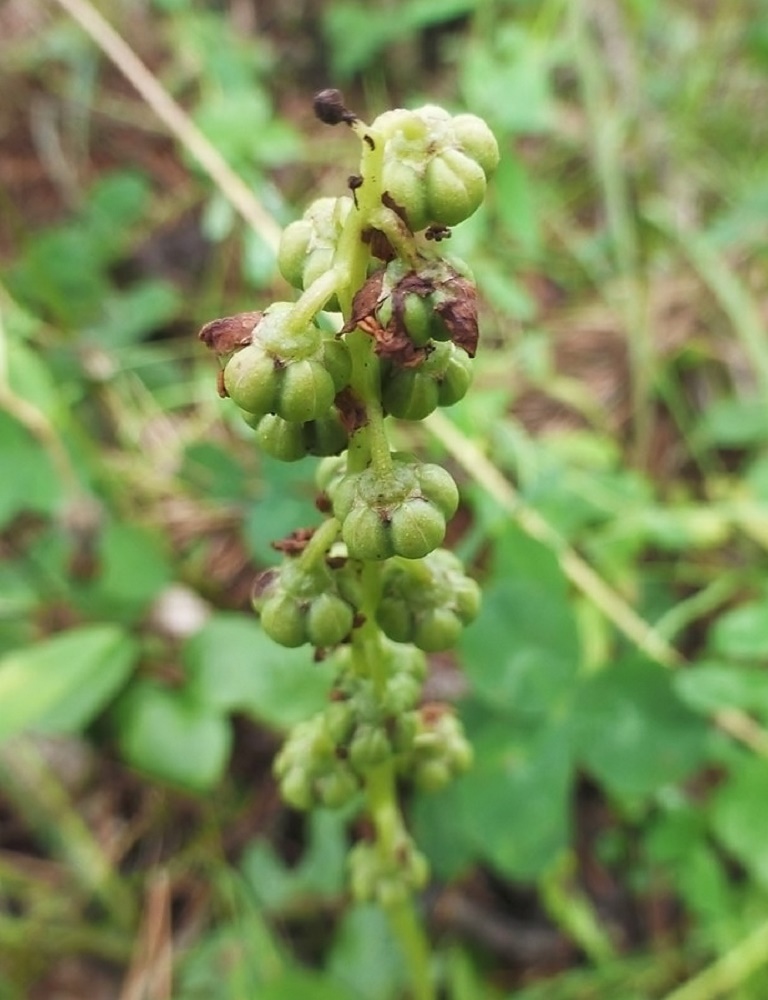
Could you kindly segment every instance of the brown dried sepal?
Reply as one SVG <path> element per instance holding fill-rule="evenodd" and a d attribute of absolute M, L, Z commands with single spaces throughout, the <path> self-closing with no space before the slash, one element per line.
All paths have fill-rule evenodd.
<path fill-rule="evenodd" d="M 210 349 L 220 356 L 227 356 L 251 343 L 253 330 L 262 318 L 262 312 L 254 311 L 221 318 L 213 320 L 203 326 L 199 333 L 199 338 Z"/>
<path fill-rule="evenodd" d="M 337 394 L 334 401 L 342 425 L 350 436 L 366 424 L 368 419 L 364 404 L 350 387 L 347 387 Z"/>
<path fill-rule="evenodd" d="M 474 284 L 464 277 L 454 272 L 454 276 L 442 285 L 435 304 L 435 309 L 449 331 L 454 344 L 464 350 L 471 359 L 476 355 L 479 336 L 476 289 Z"/>
<path fill-rule="evenodd" d="M 296 529 L 284 538 L 271 543 L 271 547 L 276 550 L 290 556 L 298 555 L 305 549 L 307 544 L 314 534 L 315 529 L 307 527 Z"/>
<path fill-rule="evenodd" d="M 418 709 L 423 723 L 428 729 L 435 727 L 441 718 L 446 715 L 451 714 L 452 710 L 450 706 L 445 703 L 439 702 L 426 702 Z"/>
<path fill-rule="evenodd" d="M 351 317 L 341 331 L 346 333 L 359 328 L 372 337 L 375 343 L 375 353 L 402 367 L 411 367 L 419 365 L 429 353 L 423 348 L 416 347 L 406 332 L 393 321 L 385 327 L 381 325 L 375 315 L 382 293 L 384 272 L 376 272 L 360 289 L 353 300 Z"/>
<path fill-rule="evenodd" d="M 408 271 L 389 292 L 392 298 L 392 319 L 384 327 L 375 315 L 386 294 L 384 283 L 386 272 L 378 272 L 371 276 L 358 292 L 353 301 L 351 317 L 342 330 L 348 332 L 358 327 L 374 339 L 376 353 L 402 367 L 417 367 L 429 354 L 428 348 L 415 346 L 405 328 L 403 317 L 406 296 L 414 294 L 421 298 L 431 298 L 436 312 L 451 335 L 450 339 L 472 358 L 476 355 L 479 334 L 478 327 L 476 290 L 474 284 L 444 261 L 426 262 L 421 270 Z"/>

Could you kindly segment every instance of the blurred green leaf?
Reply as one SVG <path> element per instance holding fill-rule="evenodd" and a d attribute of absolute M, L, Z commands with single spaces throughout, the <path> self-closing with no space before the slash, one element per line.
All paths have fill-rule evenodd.
<path fill-rule="evenodd" d="M 29 729 L 51 732 L 76 732 L 86 726 L 114 695 L 129 675 L 137 652 L 134 642 L 119 628 L 107 624 L 75 628 L 34 645 L 7 653 L 0 661 L 0 741 Z"/>
<path fill-rule="evenodd" d="M 452 820 L 453 832 L 470 840 L 478 855 L 506 876 L 515 879 L 533 879 L 543 873 L 566 847 L 570 833 L 570 790 L 573 770 L 567 728 L 558 724 L 526 727 L 499 719 L 488 719 L 478 731 L 469 731 L 477 759 L 471 773 L 457 784 L 457 811 Z"/>
<path fill-rule="evenodd" d="M 144 614 L 151 603 L 171 580 L 172 571 L 168 555 L 156 534 L 138 525 L 127 523 L 108 522 L 99 539 L 97 554 L 97 575 L 93 581 L 83 585 L 73 595 L 79 604 L 93 613 L 112 616 L 120 620 L 132 621 Z"/>
<path fill-rule="evenodd" d="M 710 645 L 715 654 L 736 659 L 757 660 L 765 660 L 768 655 L 768 603 L 763 600 L 735 608 L 723 613 L 715 623 L 710 634 Z"/>
<path fill-rule="evenodd" d="M 0 476 L 0 527 L 7 525 L 16 515 L 24 511 L 51 514 L 61 502 L 61 490 L 52 463 L 44 450 L 25 428 L 5 413 L 0 410 L 0 435 L 4 469 L 13 470 L 13 475 Z"/>
<path fill-rule="evenodd" d="M 262 493 L 260 499 L 250 506 L 243 528 L 246 542 L 253 556 L 263 565 L 272 565 L 280 559 L 272 546 L 272 542 L 286 536 L 300 525 L 315 525 L 318 519 L 317 510 L 314 504 L 313 470 L 316 465 L 314 460 L 303 460 L 297 463 L 285 463 L 263 456 L 260 461 L 262 476 Z"/>
<path fill-rule="evenodd" d="M 337 0 L 323 10 L 323 30 L 331 51 L 333 76 L 342 82 L 370 64 L 382 50 L 399 39 L 411 35 L 428 26 L 449 21 L 469 12 L 477 6 L 477 0 L 408 0 L 398 4 L 395 10 L 389 4 L 376 7 L 352 0 Z"/>
<path fill-rule="evenodd" d="M 720 842 L 764 887 L 768 886 L 768 769 L 763 758 L 745 758 L 724 783 L 716 791 L 710 805 L 712 829 Z"/>
<path fill-rule="evenodd" d="M 736 708 L 757 713 L 768 718 L 768 675 L 763 666 L 750 666 L 704 661 L 677 672 L 674 677 L 674 688 L 683 700 L 692 708 L 698 711 L 711 714 L 725 708 Z"/>
<path fill-rule="evenodd" d="M 462 92 L 468 107 L 504 132 L 515 133 L 538 133 L 550 129 L 554 122 L 554 109 L 551 91 L 550 75 L 555 49 L 551 38 L 538 36 L 521 25 L 508 22 L 499 25 L 492 38 L 478 39 L 468 45 L 461 79 Z"/>
<path fill-rule="evenodd" d="M 253 842 L 245 851 L 241 864 L 242 873 L 260 904 L 270 911 L 279 911 L 293 904 L 303 906 L 312 897 L 336 897 L 344 891 L 347 844 L 347 816 L 336 811 L 318 809 L 307 817 L 307 844 L 299 864 L 289 866 L 278 856 L 270 844 L 262 839 Z"/>
<path fill-rule="evenodd" d="M 199 704 L 222 712 L 243 711 L 278 729 L 287 728 L 324 706 L 331 680 L 329 672 L 322 664 L 313 662 L 310 648 L 288 649 L 277 645 L 262 632 L 255 619 L 241 615 L 220 613 L 215 615 L 186 643 L 184 657 L 187 671 L 189 697 Z"/>
<path fill-rule="evenodd" d="M 475 693 L 496 709 L 519 713 L 553 714 L 562 709 L 575 679 L 580 653 L 574 617 L 567 597 L 561 572 L 551 552 L 514 529 L 509 529 L 494 546 L 494 577 L 484 590 L 480 616 L 463 637 L 461 645 L 465 668 Z"/>
<path fill-rule="evenodd" d="M 184 692 L 171 690 L 147 679 L 133 685 L 116 707 L 115 718 L 118 745 L 125 760 L 133 767 L 154 777 L 196 792 L 207 791 L 219 782 L 224 772 L 232 743 L 230 722 L 213 706 L 202 705 L 185 697 Z"/>
<path fill-rule="evenodd" d="M 768 402 L 760 398 L 730 398 L 726 397 L 710 404 L 701 419 L 697 430 L 703 444 L 710 446 L 716 445 L 733 448 L 746 447 L 768 441 Z"/>
<path fill-rule="evenodd" d="M 626 657 L 605 668 L 581 685 L 573 710 L 574 744 L 580 761 L 619 800 L 630 806 L 637 805 L 658 789 L 682 779 L 706 761 L 709 746 L 707 725 L 680 700 L 674 688 L 672 674 L 656 664 L 639 658 Z"/>
<path fill-rule="evenodd" d="M 378 906 L 357 904 L 347 908 L 337 928 L 326 966 L 329 973 L 359 1000 L 388 1000 L 401 995 L 406 983 L 405 973 L 399 948 L 385 914 Z"/>

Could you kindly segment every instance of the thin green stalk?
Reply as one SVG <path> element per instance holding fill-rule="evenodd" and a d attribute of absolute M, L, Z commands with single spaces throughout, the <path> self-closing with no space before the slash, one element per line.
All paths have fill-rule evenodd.
<path fill-rule="evenodd" d="M 69 864 L 83 889 L 95 896 L 119 925 L 125 927 L 132 923 L 135 915 L 132 897 L 115 874 L 106 855 L 75 809 L 64 787 L 30 739 L 20 737 L 7 744 L 0 753 L 0 787 L 38 838 Z"/>
<path fill-rule="evenodd" d="M 622 154 L 624 123 L 612 104 L 600 51 L 591 39 L 586 0 L 572 0 L 569 9 L 574 51 L 588 125 L 588 133 L 592 137 L 594 166 L 601 189 L 607 228 L 611 238 L 616 272 L 619 278 L 618 290 L 610 289 L 610 296 L 621 314 L 626 333 L 632 369 L 632 407 L 637 461 L 643 465 L 648 450 L 650 437 L 650 397 L 653 376 L 654 354 L 645 290 L 640 281 L 638 241 Z"/>
<path fill-rule="evenodd" d="M 416 914 L 412 898 L 384 908 L 405 957 L 409 971 L 413 1000 L 434 1000 L 435 994 L 430 965 L 430 948 L 420 920 Z M 369 810 L 377 835 L 377 841 L 383 853 L 389 856 L 395 855 L 400 845 L 408 840 L 398 802 L 393 763 L 391 759 L 370 772 L 366 786 Z"/>
<path fill-rule="evenodd" d="M 751 364 L 761 394 L 768 398 L 768 339 L 766 335 L 765 322 L 759 305 L 723 255 L 719 253 L 705 235 L 690 228 L 680 226 L 659 203 L 654 203 L 645 214 L 647 219 L 663 233 L 678 244 L 701 279 L 710 289 L 730 322 L 734 332 Z"/>
<path fill-rule="evenodd" d="M 682 986 L 666 996 L 663 1000 L 715 1000 L 722 997 L 732 996 L 734 991 L 763 966 L 768 965 L 768 920 L 758 926 L 753 932 L 713 964 Z"/>

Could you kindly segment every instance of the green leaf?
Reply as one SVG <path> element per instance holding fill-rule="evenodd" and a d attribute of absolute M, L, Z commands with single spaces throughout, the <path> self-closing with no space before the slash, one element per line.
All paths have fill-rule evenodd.
<path fill-rule="evenodd" d="M 288 969 L 277 979 L 261 986 L 258 993 L 259 1000 L 329 1000 L 359 1000 L 359 996 L 349 991 L 342 985 L 319 973 L 293 967 Z"/>
<path fill-rule="evenodd" d="M 747 711 L 753 711 L 768 718 L 768 675 L 762 666 L 751 666 L 710 662 L 702 662 L 675 673 L 674 688 L 686 704 L 697 711 L 710 714 L 725 708 L 737 708 Z"/>
<path fill-rule="evenodd" d="M 475 113 L 507 132 L 539 133 L 550 129 L 555 119 L 550 80 L 550 69 L 555 52 L 551 38 L 539 37 L 519 25 L 508 23 L 496 30 L 491 39 L 470 43 L 465 57 L 461 84 L 466 103 Z"/>
<path fill-rule="evenodd" d="M 287 728 L 321 708 L 325 705 L 331 679 L 328 671 L 323 665 L 313 662 L 310 648 L 288 649 L 277 645 L 262 632 L 255 619 L 241 614 L 215 614 L 186 644 L 183 655 L 187 670 L 189 697 L 203 706 L 209 706 L 223 712 L 235 710 L 244 711 L 276 728 Z"/>
<path fill-rule="evenodd" d="M 722 614 L 711 631 L 711 646 L 714 653 L 723 656 L 738 659 L 764 660 L 768 655 L 768 603 L 761 601 L 743 605 Z"/>
<path fill-rule="evenodd" d="M 480 616 L 462 639 L 465 669 L 476 694 L 499 710 L 507 709 L 515 712 L 551 714 L 562 709 L 576 675 L 579 653 L 579 643 L 574 619 L 566 594 L 562 575 L 551 553 L 515 530 L 509 532 L 497 543 L 494 554 L 495 580 L 485 588 Z"/>
<path fill-rule="evenodd" d="M 635 805 L 658 789 L 685 777 L 706 760 L 708 748 L 708 727 L 680 699 L 674 689 L 672 673 L 648 661 L 628 657 L 606 668 L 582 685 L 573 709 L 574 740 L 580 760 L 614 795 L 628 805 Z"/>
<path fill-rule="evenodd" d="M 721 843 L 764 887 L 768 885 L 768 771 L 764 758 L 745 758 L 741 765 L 715 793 L 710 805 L 712 828 Z"/>
<path fill-rule="evenodd" d="M 89 610 L 131 621 L 142 615 L 161 590 L 171 581 L 171 570 L 169 561 L 157 536 L 137 525 L 111 522 L 106 527 L 99 544 L 99 575 L 91 584 L 83 587 L 77 597 L 77 602 Z"/>
<path fill-rule="evenodd" d="M 246 542 L 251 552 L 260 563 L 270 565 L 278 561 L 278 557 L 271 543 L 293 531 L 299 524 L 317 524 L 317 511 L 314 505 L 315 490 L 312 484 L 313 470 L 317 462 L 304 460 L 298 464 L 286 463 L 264 456 L 261 463 L 263 479 L 263 492 L 261 498 L 250 507 L 243 528 Z"/>
<path fill-rule="evenodd" d="M 213 707 L 202 705 L 185 697 L 184 692 L 167 689 L 151 681 L 141 681 L 132 687 L 116 708 L 117 742 L 126 761 L 138 770 L 190 790 L 201 792 L 211 788 L 222 778 L 231 748 L 232 736 L 229 721 Z"/>
<path fill-rule="evenodd" d="M 724 398 L 710 405 L 703 417 L 697 429 L 703 443 L 710 446 L 717 445 L 724 447 L 744 447 L 765 442 L 768 438 L 768 404 L 764 398 Z"/>
<path fill-rule="evenodd" d="M 339 982 L 345 985 L 358 1000 L 389 1000 L 393 997 L 402 995 L 406 980 L 400 951 L 384 913 L 380 908 L 372 905 L 357 905 L 347 908 L 338 926 L 327 964 L 327 971 Z"/>
<path fill-rule="evenodd" d="M 411 35 L 425 27 L 454 19 L 474 10 L 478 0 L 410 0 L 399 5 L 396 17 L 391 9 L 348 0 L 337 0 L 323 10 L 323 30 L 331 51 L 334 78 L 344 80 L 370 64 L 381 50 L 400 38 Z"/>
<path fill-rule="evenodd" d="M 121 687 L 129 674 L 136 655 L 136 648 L 132 640 L 120 629 L 113 626 L 97 625 L 75 629 L 28 647 L 10 652 L 0 659 L 0 741 L 29 729 L 42 730 L 48 732 L 75 732 L 87 725 Z"/>
<path fill-rule="evenodd" d="M 253 842 L 245 851 L 241 866 L 243 876 L 250 886 L 260 905 L 272 911 L 279 911 L 294 902 L 305 903 L 309 897 L 337 897 L 344 890 L 347 849 L 347 817 L 334 810 L 317 809 L 308 816 L 307 846 L 299 864 L 288 866 L 277 854 L 268 841 L 261 839 Z"/>
<path fill-rule="evenodd" d="M 90 339 L 97 342 L 107 342 L 112 350 L 132 344 L 169 323 L 178 313 L 182 304 L 179 292 L 168 282 L 160 280 L 143 281 L 126 290 L 109 294 L 103 301 L 103 314 L 91 332 Z"/>
<path fill-rule="evenodd" d="M 572 778 L 572 767 L 567 729 L 559 724 L 526 728 L 500 720 L 490 720 L 477 732 L 469 730 L 476 757 L 476 763 L 471 773 L 458 784 L 459 816 L 464 835 L 474 843 L 478 854 L 507 876 L 516 879 L 532 879 L 542 874 L 566 847 L 570 833 L 569 796 Z"/>
<path fill-rule="evenodd" d="M 36 512 L 48 514 L 54 511 L 60 500 L 60 488 L 51 461 L 46 453 L 28 431 L 4 412 L 0 411 L 0 440 L 2 444 L 3 467 L 7 470 L 13 469 L 13 474 L 0 476 L 0 527 L 4 526 L 22 511 Z"/>

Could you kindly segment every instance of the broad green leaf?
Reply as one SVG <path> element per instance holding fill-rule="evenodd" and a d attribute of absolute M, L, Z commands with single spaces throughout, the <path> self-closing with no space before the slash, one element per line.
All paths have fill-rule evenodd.
<path fill-rule="evenodd" d="M 77 595 L 77 601 L 93 613 L 96 609 L 102 614 L 130 621 L 142 615 L 157 595 L 171 581 L 171 570 L 168 557 L 159 538 L 151 532 L 135 524 L 110 522 L 106 527 L 99 541 L 98 559 L 99 575 Z"/>
<path fill-rule="evenodd" d="M 497 719 L 488 720 L 480 731 L 469 731 L 477 760 L 471 772 L 458 786 L 458 812 L 456 822 L 474 845 L 478 854 L 506 876 L 517 879 L 534 879 L 548 868 L 567 845 L 570 832 L 570 791 L 573 771 L 566 727 L 557 724 L 528 728 Z"/>
<path fill-rule="evenodd" d="M 575 678 L 579 656 L 579 645 L 575 622 L 565 591 L 562 575 L 551 553 L 516 531 L 506 534 L 494 547 L 494 581 L 485 587 L 480 615 L 463 637 L 462 646 L 465 669 L 476 694 L 497 709 L 525 713 L 556 713 L 564 705 Z"/>
<path fill-rule="evenodd" d="M 231 746 L 232 738 L 230 722 L 214 707 L 202 705 L 186 697 L 184 692 L 165 688 L 151 681 L 143 681 L 133 685 L 117 706 L 115 717 L 118 745 L 126 761 L 138 770 L 190 790 L 201 792 L 212 788 L 223 776 Z"/>
<path fill-rule="evenodd" d="M 704 444 L 726 447 L 744 447 L 765 442 L 768 438 L 768 404 L 764 398 L 724 398 L 710 405 L 703 417 L 697 430 Z"/>
<path fill-rule="evenodd" d="M 758 713 L 768 718 L 768 674 L 762 666 L 751 666 L 713 662 L 702 662 L 675 673 L 674 688 L 689 707 L 701 712 L 712 713 L 725 708 L 737 708 Z"/>
<path fill-rule="evenodd" d="M 271 543 L 283 537 L 301 525 L 312 525 L 317 523 L 318 517 L 314 502 L 313 472 L 316 462 L 312 460 L 288 464 L 264 456 L 261 463 L 263 495 L 249 508 L 243 528 L 246 541 L 252 553 L 260 563 L 268 565 L 279 561 L 279 557 Z"/>
<path fill-rule="evenodd" d="M 359 995 L 348 990 L 344 985 L 320 973 L 294 967 L 288 969 L 277 979 L 261 986 L 258 993 L 258 1000 L 329 1000 L 360 1000 Z"/>
<path fill-rule="evenodd" d="M 763 758 L 744 758 L 741 764 L 717 790 L 710 805 L 710 814 L 713 831 L 721 843 L 764 887 L 768 886 L 768 768 Z"/>
<path fill-rule="evenodd" d="M 350 990 L 357 1000 L 388 1000 L 401 995 L 406 983 L 406 978 L 400 951 L 384 912 L 378 907 L 371 905 L 355 905 L 346 909 L 337 929 L 326 966 L 328 973 Z"/>
<path fill-rule="evenodd" d="M 124 291 L 114 291 L 103 299 L 103 313 L 92 329 L 90 335 L 92 340 L 107 343 L 112 350 L 134 343 L 169 323 L 177 314 L 181 306 L 181 298 L 175 287 L 169 282 L 157 279 L 144 281 Z"/>
<path fill-rule="evenodd" d="M 709 745 L 707 725 L 681 701 L 675 690 L 671 673 L 648 661 L 629 657 L 611 665 L 582 685 L 574 705 L 572 723 L 576 748 L 580 761 L 614 795 L 628 805 L 635 805 L 664 786 L 682 779 L 706 761 Z"/>
<path fill-rule="evenodd" d="M 27 647 L 8 653 L 0 659 L 0 741 L 29 729 L 51 732 L 75 732 L 86 726 L 113 696 L 129 675 L 136 653 L 134 642 L 120 629 L 114 626 L 95 625 L 75 629 Z"/>
<path fill-rule="evenodd" d="M 714 653 L 726 657 L 749 660 L 765 660 L 768 655 L 768 599 L 735 608 L 721 615 L 714 626 L 711 635 L 711 646 Z"/>
<path fill-rule="evenodd" d="M 0 445 L 4 470 L 13 470 L 13 475 L 6 474 L 0 477 L 0 527 L 5 526 L 10 520 L 23 511 L 43 513 L 51 513 L 60 501 L 60 489 L 51 461 L 45 451 L 26 429 L 5 413 L 0 410 Z"/>
<path fill-rule="evenodd" d="M 550 80 L 550 71 L 555 51 L 551 38 L 539 37 L 520 26 L 508 22 L 500 27 L 489 40 L 477 41 L 468 45 L 461 82 L 462 91 L 468 107 L 505 132 L 539 133 L 550 129 L 555 119 Z"/>
<path fill-rule="evenodd" d="M 253 842 L 245 851 L 241 864 L 242 875 L 248 883 L 260 905 L 272 911 L 278 911 L 293 903 L 301 903 L 312 897 L 334 897 L 343 892 L 345 885 L 345 868 L 348 849 L 347 816 L 337 810 L 316 809 L 307 818 L 306 847 L 299 863 L 290 866 L 280 859 L 270 843 L 262 838 Z"/>
<path fill-rule="evenodd" d="M 264 634 L 253 616 L 221 613 L 215 615 L 186 643 L 183 656 L 187 668 L 189 697 L 199 704 L 224 712 L 235 710 L 244 711 L 276 728 L 287 728 L 324 706 L 331 681 L 330 672 L 324 665 L 313 662 L 310 647 L 288 649 L 276 644 Z"/>

